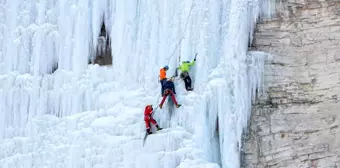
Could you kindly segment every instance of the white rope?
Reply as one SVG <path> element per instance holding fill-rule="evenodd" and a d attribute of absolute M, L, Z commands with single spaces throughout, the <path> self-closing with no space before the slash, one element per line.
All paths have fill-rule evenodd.
<path fill-rule="evenodd" d="M 168 65 L 170 62 L 170 60 L 174 54 L 179 45 L 184 38 L 184 34 L 186 31 L 187 26 L 188 24 L 189 18 L 190 18 L 194 3 L 193 1 L 191 7 L 191 8 L 189 12 L 189 15 L 188 15 L 184 31 L 182 34 L 181 38 L 177 44 L 175 48 L 169 58 L 167 58 L 168 60 Z"/>

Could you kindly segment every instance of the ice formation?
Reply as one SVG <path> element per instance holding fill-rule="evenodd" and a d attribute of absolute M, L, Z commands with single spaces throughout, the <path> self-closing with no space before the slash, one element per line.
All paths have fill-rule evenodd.
<path fill-rule="evenodd" d="M 254 98 L 257 89 L 261 89 L 263 66 L 265 54 L 258 52 L 247 53 L 252 34 L 259 12 L 259 6 L 257 0 L 221 0 L 217 1 L 203 0 L 152 0 L 148 1 L 130 0 L 80 0 L 39 0 L 10 0 L 0 2 L 0 167 L 6 168 L 49 167 L 73 168 L 78 167 L 113 168 L 117 167 L 132 168 L 179 168 L 194 167 L 215 168 L 220 167 L 227 168 L 240 167 L 241 134 L 245 131 L 250 114 L 251 102 Z M 145 147 L 141 147 L 145 129 L 143 118 L 143 107 L 147 104 L 157 105 L 160 100 L 160 85 L 158 81 L 159 68 L 165 65 L 169 65 L 168 77 L 174 75 L 175 69 L 182 60 L 191 60 L 197 51 L 199 57 L 191 72 L 195 92 L 185 92 L 182 80 L 176 80 L 177 99 L 183 106 L 178 109 L 171 107 L 171 103 L 166 103 L 164 109 L 156 111 L 155 117 L 159 124 L 166 129 L 148 137 Z M 98 37 L 103 21 L 111 40 L 112 58 L 112 67 L 101 67 L 87 64 L 96 51 Z"/>

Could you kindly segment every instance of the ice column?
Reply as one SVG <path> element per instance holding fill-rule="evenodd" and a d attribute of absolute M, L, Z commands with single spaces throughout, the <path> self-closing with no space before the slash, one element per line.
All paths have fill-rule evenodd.
<path fill-rule="evenodd" d="M 228 19 L 220 20 L 221 26 L 226 25 L 227 28 L 221 27 L 221 52 L 221 57 L 217 66 L 208 77 L 209 81 L 205 97 L 201 103 L 205 105 L 200 106 L 198 110 L 206 116 L 209 129 L 197 129 L 197 131 L 206 131 L 203 135 L 210 135 L 207 137 L 202 137 L 197 139 L 203 139 L 203 148 L 206 149 L 206 156 L 210 161 L 219 162 L 215 159 L 210 156 L 217 156 L 220 151 L 220 163 L 221 167 L 236 168 L 240 167 L 240 152 L 242 145 L 242 135 L 246 129 L 251 111 L 252 100 L 254 101 L 256 94 L 262 90 L 263 78 L 263 68 L 266 55 L 259 52 L 252 52 L 248 54 L 248 46 L 251 42 L 254 29 L 259 13 L 260 6 L 258 1 L 247 1 L 231 0 L 222 2 L 228 6 L 223 14 Z M 211 144 L 217 136 L 219 139 L 219 143 L 214 142 L 211 146 Z M 218 132 L 215 130 L 218 125 Z"/>

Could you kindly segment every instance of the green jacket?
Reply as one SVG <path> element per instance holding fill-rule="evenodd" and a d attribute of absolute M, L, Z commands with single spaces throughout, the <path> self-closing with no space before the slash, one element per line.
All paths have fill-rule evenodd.
<path fill-rule="evenodd" d="M 190 63 L 187 61 L 188 62 L 184 61 L 181 63 L 183 64 L 176 69 L 180 69 L 182 73 L 183 72 L 188 72 L 191 66 L 194 65 L 195 61 L 193 59 Z"/>

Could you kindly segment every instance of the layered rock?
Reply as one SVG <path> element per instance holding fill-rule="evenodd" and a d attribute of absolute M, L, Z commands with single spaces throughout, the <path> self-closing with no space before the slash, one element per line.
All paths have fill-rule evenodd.
<path fill-rule="evenodd" d="M 340 0 L 288 0 L 276 8 L 277 13 L 274 18 L 263 20 L 258 24 L 254 39 L 253 50 L 266 51 L 272 55 L 272 60 L 266 63 L 265 72 L 265 81 L 266 91 L 253 106 L 253 110 L 246 140 L 243 149 L 244 154 L 243 167 L 289 167 L 293 168 L 306 167 L 340 167 L 340 79 Z"/>

